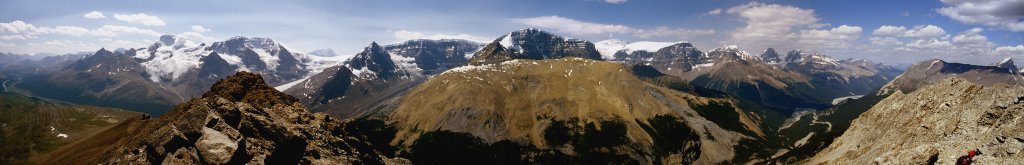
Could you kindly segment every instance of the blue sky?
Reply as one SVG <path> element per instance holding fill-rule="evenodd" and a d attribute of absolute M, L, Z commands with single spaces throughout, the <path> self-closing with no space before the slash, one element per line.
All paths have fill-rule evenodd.
<path fill-rule="evenodd" d="M 208 1 L 150 1 L 128 0 L 94 1 L 18 1 L 0 0 L 0 52 L 31 53 L 63 53 L 95 50 L 100 48 L 139 47 L 150 44 L 163 34 L 183 35 L 200 42 L 213 42 L 237 36 L 270 37 L 300 52 L 330 47 L 341 54 L 353 54 L 371 42 L 392 43 L 414 38 L 459 38 L 483 41 L 489 41 L 510 31 L 525 28 L 538 28 L 568 37 L 584 39 L 596 42 L 611 39 L 629 42 L 644 41 L 678 42 L 689 41 L 706 51 L 724 45 L 737 45 L 742 49 L 755 54 L 770 46 L 785 51 L 793 49 L 824 53 L 839 58 L 862 58 L 894 64 L 903 64 L 934 58 L 977 64 L 988 64 L 1006 57 L 1024 58 L 1024 0 L 982 0 L 967 2 L 960 0 L 871 1 L 827 1 L 793 0 L 758 1 L 720 0 L 536 0 L 514 1 L 440 0 L 366 1 L 252 1 L 230 0 Z"/>

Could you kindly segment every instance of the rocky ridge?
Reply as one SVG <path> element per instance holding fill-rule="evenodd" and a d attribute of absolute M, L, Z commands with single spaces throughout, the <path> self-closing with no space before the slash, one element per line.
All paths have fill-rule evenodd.
<path fill-rule="evenodd" d="M 1024 114 L 1024 87 L 1001 85 L 984 86 L 959 78 L 949 78 L 933 85 L 925 86 L 907 94 L 895 93 L 881 101 L 854 121 L 849 129 L 832 144 L 809 161 L 810 164 L 905 164 L 913 162 L 924 164 L 953 164 L 959 156 L 966 155 L 969 150 L 979 150 L 982 154 L 974 158 L 976 164 L 1013 164 L 1022 162 L 1021 148 L 1024 144 L 1024 122 L 1018 119 Z"/>

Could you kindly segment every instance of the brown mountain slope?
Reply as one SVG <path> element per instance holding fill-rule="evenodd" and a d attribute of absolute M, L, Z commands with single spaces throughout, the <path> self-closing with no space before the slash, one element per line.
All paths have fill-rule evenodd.
<path fill-rule="evenodd" d="M 400 105 L 389 117 L 389 122 L 398 129 L 394 145 L 410 147 L 413 161 L 417 163 L 418 146 L 424 146 L 446 132 L 465 133 L 485 144 L 512 144 L 524 146 L 515 157 L 529 163 L 584 163 L 593 161 L 608 163 L 661 163 L 708 164 L 730 162 L 736 157 L 738 141 L 760 137 L 759 120 L 750 117 L 741 110 L 732 107 L 732 103 L 726 100 L 704 98 L 671 90 L 644 82 L 636 78 L 624 64 L 576 58 L 564 58 L 549 60 L 514 60 L 494 64 L 466 66 L 452 69 L 433 78 L 404 95 Z M 706 119 L 717 114 L 732 114 L 713 118 L 726 120 L 730 123 Z"/>
<path fill-rule="evenodd" d="M 953 164 L 959 156 L 966 155 L 969 150 L 978 149 L 982 154 L 973 159 L 979 164 L 1018 164 L 1024 161 L 1024 155 L 1019 154 L 1024 143 L 1024 121 L 1019 120 L 1024 113 L 1024 87 L 1003 85 L 983 86 L 957 78 L 950 78 L 937 84 L 924 87 L 907 94 L 895 93 L 880 102 L 852 122 L 850 128 L 827 148 L 810 160 L 811 164 L 823 163 L 830 164 Z"/>
<path fill-rule="evenodd" d="M 274 164 L 331 164 L 336 163 L 359 164 L 382 164 L 386 160 L 364 142 L 347 134 L 343 129 L 344 124 L 322 113 L 310 113 L 294 98 L 278 91 L 267 85 L 259 75 L 240 71 L 236 76 L 231 76 L 214 84 L 210 91 L 201 98 L 193 99 L 177 106 L 166 114 L 156 119 L 139 119 L 121 124 L 96 136 L 74 145 L 62 148 L 54 153 L 45 164 L 96 163 L 129 164 L 235 164 L 239 163 Z"/>

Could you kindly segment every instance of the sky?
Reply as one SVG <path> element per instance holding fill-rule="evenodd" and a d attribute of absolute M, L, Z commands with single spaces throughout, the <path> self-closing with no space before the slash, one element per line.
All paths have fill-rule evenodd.
<path fill-rule="evenodd" d="M 738 0 L 525 0 L 509 1 L 487 0 L 404 0 L 356 1 L 334 0 L 272 1 L 231 0 L 206 1 L 202 0 L 157 1 L 141 0 L 111 0 L 97 1 L 63 0 L 44 1 L 32 0 L 0 0 L 0 51 L 22 54 L 54 54 L 122 48 L 139 48 L 154 43 L 162 34 L 183 36 L 195 41 L 210 43 L 238 36 L 270 38 L 300 52 L 329 48 L 343 55 L 355 54 L 371 42 L 390 44 L 412 39 L 431 39 L 452 38 L 488 42 L 511 31 L 526 28 L 537 28 L 567 37 L 599 42 L 612 39 L 628 42 L 650 41 L 667 42 L 691 42 L 703 51 L 733 44 L 752 54 L 758 54 L 768 47 L 783 51 L 796 49 L 829 55 L 839 59 L 862 58 L 893 65 L 908 64 L 935 58 L 956 62 L 987 65 L 1008 57 L 1024 60 L 1024 0 L 873 0 L 851 1 L 789 0 L 742 1 Z"/>

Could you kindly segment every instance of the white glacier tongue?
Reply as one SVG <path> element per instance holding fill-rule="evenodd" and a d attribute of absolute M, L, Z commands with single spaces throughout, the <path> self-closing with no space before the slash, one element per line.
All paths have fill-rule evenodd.
<path fill-rule="evenodd" d="M 680 43 L 687 43 L 685 42 L 658 42 L 646 41 L 642 41 L 640 42 L 636 42 L 628 44 L 624 47 L 627 51 L 627 53 L 631 53 L 635 51 L 639 51 L 656 52 L 661 49 L 670 46 Z"/>
<path fill-rule="evenodd" d="M 200 59 L 210 53 L 207 49 L 185 38 L 168 35 L 163 35 L 160 40 L 148 48 L 139 49 L 134 57 L 142 59 L 152 59 L 141 63 L 149 75 L 150 80 L 156 82 L 160 82 L 164 80 L 173 80 L 191 69 L 196 68 L 201 64 Z"/>
<path fill-rule="evenodd" d="M 623 50 L 628 43 L 627 42 L 616 39 L 609 39 L 607 40 L 600 41 L 594 43 L 595 47 L 600 54 L 601 54 L 603 59 L 609 60 L 614 59 L 614 54 L 621 50 Z"/>
<path fill-rule="evenodd" d="M 645 41 L 631 42 L 633 43 L 626 42 L 616 39 L 611 39 L 607 40 L 601 41 L 594 43 L 596 48 L 603 58 L 608 59 L 614 59 L 614 54 L 620 51 L 624 51 L 625 53 L 630 54 L 637 51 L 644 51 L 653 53 L 663 48 L 682 43 L 689 43 L 685 41 L 675 42 L 665 42 Z"/>

